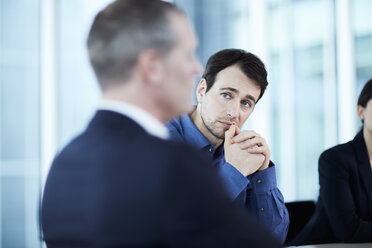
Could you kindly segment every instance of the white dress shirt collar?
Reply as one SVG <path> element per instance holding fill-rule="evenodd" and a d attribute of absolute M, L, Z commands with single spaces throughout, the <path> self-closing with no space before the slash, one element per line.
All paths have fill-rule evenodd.
<path fill-rule="evenodd" d="M 102 100 L 98 107 L 99 110 L 107 110 L 115 112 L 124 115 L 128 117 L 134 121 L 143 128 L 147 132 L 151 135 L 155 136 L 162 139 L 169 139 L 169 134 L 168 130 L 165 125 L 148 112 L 143 109 L 132 104 L 126 103 L 120 101 L 110 100 Z"/>

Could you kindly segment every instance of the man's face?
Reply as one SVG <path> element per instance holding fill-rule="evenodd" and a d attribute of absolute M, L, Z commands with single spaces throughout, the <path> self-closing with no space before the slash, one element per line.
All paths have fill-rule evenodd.
<path fill-rule="evenodd" d="M 192 111 L 192 98 L 195 81 L 195 77 L 201 73 L 202 68 L 198 60 L 194 55 L 197 44 L 196 37 L 192 28 L 186 18 L 181 15 L 177 14 L 172 16 L 172 26 L 177 38 L 177 43 L 175 46 L 165 59 L 165 78 L 166 82 L 165 89 L 166 106 L 164 106 L 168 111 L 170 118 L 176 116 Z"/>
<path fill-rule="evenodd" d="M 252 112 L 260 94 L 261 89 L 256 82 L 245 75 L 238 66 L 234 65 L 224 69 L 217 74 L 215 82 L 208 92 L 206 92 L 206 83 L 204 79 L 199 83 L 197 91 L 199 109 L 203 127 L 198 128 L 205 128 L 207 132 L 219 139 L 224 139 L 225 132 L 233 124 L 241 128 Z"/>

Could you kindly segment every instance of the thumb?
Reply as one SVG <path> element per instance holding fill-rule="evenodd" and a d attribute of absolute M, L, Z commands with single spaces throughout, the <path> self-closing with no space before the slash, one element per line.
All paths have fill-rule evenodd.
<path fill-rule="evenodd" d="M 235 143 L 235 142 L 232 138 L 235 137 L 235 136 L 240 134 L 240 132 L 241 132 L 239 127 L 237 126 L 235 126 L 235 134 L 233 136 L 231 139 L 232 139 L 230 143 Z"/>
<path fill-rule="evenodd" d="M 235 134 L 234 136 L 240 134 L 240 132 L 241 132 L 239 127 L 234 125 L 235 127 L 235 131 L 236 129 Z"/>
<path fill-rule="evenodd" d="M 229 129 L 225 132 L 225 144 L 229 144 L 231 143 L 231 139 L 234 137 L 236 130 L 236 129 L 235 125 L 231 125 Z"/>

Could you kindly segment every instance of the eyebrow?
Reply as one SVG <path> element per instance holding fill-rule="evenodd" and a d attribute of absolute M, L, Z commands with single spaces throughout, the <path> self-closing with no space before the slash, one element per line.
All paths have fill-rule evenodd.
<path fill-rule="evenodd" d="M 236 89 L 231 87 L 224 87 L 219 89 L 220 91 L 227 90 L 233 92 L 237 94 L 239 93 L 239 90 Z M 256 99 L 251 95 L 248 94 L 244 97 L 251 100 L 255 103 L 256 103 Z"/>

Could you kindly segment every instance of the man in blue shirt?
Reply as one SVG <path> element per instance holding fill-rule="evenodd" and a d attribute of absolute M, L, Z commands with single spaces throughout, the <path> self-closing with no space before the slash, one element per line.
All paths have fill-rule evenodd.
<path fill-rule="evenodd" d="M 268 84 L 267 79 L 267 74 L 264 64 L 254 55 L 238 49 L 226 49 L 216 53 L 208 60 L 204 74 L 196 89 L 198 103 L 196 108 L 192 113 L 170 121 L 168 125 L 172 139 L 187 143 L 198 148 L 209 156 L 218 170 L 232 199 L 246 208 L 279 239 L 284 242 L 288 230 L 289 220 L 288 212 L 284 204 L 284 199 L 276 184 L 275 166 L 270 160 L 270 150 L 264 138 L 254 131 L 240 130 L 243 125 L 254 109 L 255 105 L 262 96 Z"/>

